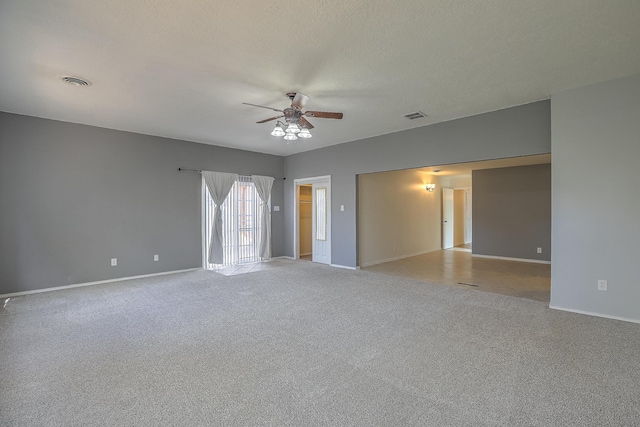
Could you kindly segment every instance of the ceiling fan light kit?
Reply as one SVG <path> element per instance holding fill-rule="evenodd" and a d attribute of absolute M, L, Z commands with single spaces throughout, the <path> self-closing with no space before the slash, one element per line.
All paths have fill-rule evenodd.
<path fill-rule="evenodd" d="M 286 130 L 287 133 L 292 133 L 296 134 L 300 132 L 300 128 L 294 123 L 290 123 Z"/>
<path fill-rule="evenodd" d="M 278 123 L 274 129 L 271 133 L 272 136 L 276 136 L 278 137 L 286 135 L 285 134 L 285 130 L 284 132 L 283 127 L 279 121 Z"/>
<path fill-rule="evenodd" d="M 276 109 L 271 107 L 247 103 L 243 104 L 266 109 L 282 113 L 282 115 L 273 117 L 257 122 L 258 123 L 263 123 L 278 119 L 276 126 L 271 133 L 272 136 L 279 137 L 283 136 L 286 141 L 296 141 L 299 137 L 306 139 L 313 137 L 309 130 L 315 128 L 304 116 L 319 118 L 342 119 L 343 113 L 313 111 L 302 111 L 306 103 L 310 98 L 304 94 L 291 92 L 286 94 L 291 101 L 291 106 L 283 110 Z M 284 117 L 284 123 L 278 120 Z"/>
<path fill-rule="evenodd" d="M 300 138 L 304 138 L 305 139 L 311 138 L 312 136 L 308 129 L 304 128 L 296 135 Z"/>

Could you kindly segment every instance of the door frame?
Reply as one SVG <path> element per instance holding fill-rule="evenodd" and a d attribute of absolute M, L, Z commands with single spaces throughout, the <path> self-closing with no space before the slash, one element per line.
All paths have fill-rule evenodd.
<path fill-rule="evenodd" d="M 465 190 L 464 217 L 465 217 L 464 232 L 464 238 L 465 244 L 472 243 L 472 227 L 473 229 L 472 215 L 469 213 L 472 212 L 472 187 L 464 187 L 459 189 Z"/>
<path fill-rule="evenodd" d="M 299 260 L 300 256 L 299 215 L 299 186 L 308 184 L 327 183 L 327 186 L 329 194 L 327 209 L 327 234 L 332 237 L 331 232 L 331 175 L 326 175 L 324 176 L 310 177 L 306 178 L 294 179 L 294 214 L 293 229 L 294 243 L 293 247 L 294 249 L 294 259 Z M 331 263 L 331 244 L 329 247 L 329 266 Z M 332 239 L 329 243 L 332 244 Z"/>
<path fill-rule="evenodd" d="M 454 238 L 455 236 L 455 191 L 464 191 L 464 202 L 463 206 L 464 214 L 464 219 L 463 223 L 464 231 L 464 245 L 472 242 L 471 234 L 468 234 L 468 229 L 472 228 L 472 221 L 468 214 L 469 212 L 469 197 L 472 192 L 472 187 L 454 187 L 454 223 Z M 471 222 L 471 227 L 469 227 L 469 222 Z M 455 247 L 455 238 L 453 247 Z"/>
<path fill-rule="evenodd" d="M 454 218 L 454 189 L 447 187 L 443 187 L 441 192 L 442 196 L 442 203 L 441 226 L 442 233 L 441 247 L 443 250 L 453 248 L 454 246 L 454 230 L 453 226 Z M 451 233 L 450 238 L 451 242 L 451 246 L 447 247 L 446 241 L 447 233 L 445 232 L 445 228 L 449 228 L 444 224 L 447 223 L 448 225 L 448 221 L 445 217 L 445 205 L 447 197 L 445 195 L 446 190 L 451 192 L 451 204 L 450 208 L 451 212 Z"/>

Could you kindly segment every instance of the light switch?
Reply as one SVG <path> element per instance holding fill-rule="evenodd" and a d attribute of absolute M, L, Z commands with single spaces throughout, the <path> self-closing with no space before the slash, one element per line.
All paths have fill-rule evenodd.
<path fill-rule="evenodd" d="M 608 286 L 608 282 L 609 281 L 600 279 L 599 281 L 598 279 L 598 290 L 601 291 L 607 291 Z"/>
<path fill-rule="evenodd" d="M 280 211 L 280 207 L 278 206 L 274 206 L 273 209 L 273 211 L 277 212 Z"/>

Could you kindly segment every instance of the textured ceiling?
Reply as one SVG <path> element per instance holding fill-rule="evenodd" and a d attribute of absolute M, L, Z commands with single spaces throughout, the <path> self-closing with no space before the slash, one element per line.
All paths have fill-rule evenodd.
<path fill-rule="evenodd" d="M 543 99 L 558 91 L 640 72 L 640 0 L 481 0 L 469 1 L 403 0 L 394 2 L 375 0 L 319 0 L 314 2 L 289 0 L 214 1 L 120 0 L 98 1 L 76 0 L 0 0 L 0 110 L 9 112 L 284 155 L 508 107 Z M 344 112 L 344 120 L 312 119 L 314 138 L 291 143 L 269 136 L 273 123 L 255 124 L 259 120 L 273 116 L 273 112 L 240 104 L 246 102 L 282 108 L 288 106 L 287 91 L 299 91 L 311 96 L 307 109 Z M 90 88 L 75 88 L 60 81 L 61 75 L 79 75 L 94 82 Z M 409 122 L 401 116 L 420 109 L 430 117 Z"/>

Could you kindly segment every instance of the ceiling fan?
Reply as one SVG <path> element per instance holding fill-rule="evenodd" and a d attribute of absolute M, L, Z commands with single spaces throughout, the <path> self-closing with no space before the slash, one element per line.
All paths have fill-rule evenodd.
<path fill-rule="evenodd" d="M 245 105 L 268 109 L 278 112 L 283 114 L 256 122 L 263 123 L 278 119 L 276 126 L 271 135 L 276 136 L 284 136 L 284 140 L 295 140 L 299 137 L 304 138 L 311 138 L 309 130 L 315 127 L 304 117 L 339 119 L 343 119 L 343 113 L 333 112 L 309 111 L 302 111 L 302 110 L 310 98 L 302 93 L 289 92 L 287 95 L 291 101 L 291 106 L 282 110 L 270 107 L 248 103 L 242 103 Z M 279 119 L 284 118 L 284 124 Z M 286 132 L 284 128 L 286 122 Z"/>

